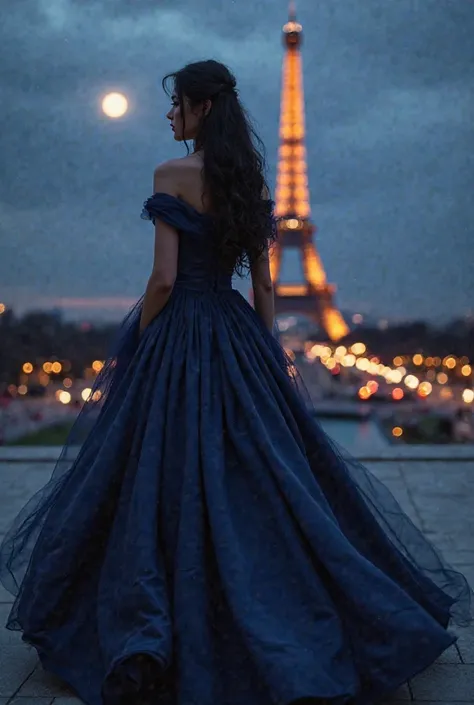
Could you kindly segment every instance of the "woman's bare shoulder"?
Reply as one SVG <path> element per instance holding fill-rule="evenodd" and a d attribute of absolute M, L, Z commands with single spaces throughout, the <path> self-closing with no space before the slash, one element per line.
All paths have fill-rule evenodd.
<path fill-rule="evenodd" d="M 173 194 L 178 196 L 187 202 L 199 211 L 203 211 L 207 210 L 207 200 L 203 195 L 204 186 L 202 170 L 203 164 L 202 159 L 197 155 L 190 155 L 185 157 L 168 160 L 157 166 L 154 173 L 154 177 L 155 191 L 158 183 L 164 183 Z"/>

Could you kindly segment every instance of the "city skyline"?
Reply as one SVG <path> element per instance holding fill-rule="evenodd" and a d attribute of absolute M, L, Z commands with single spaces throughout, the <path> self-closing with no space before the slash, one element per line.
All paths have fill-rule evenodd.
<path fill-rule="evenodd" d="M 13 7 L 0 30 L 0 57 L 4 70 L 0 86 L 3 108 L 1 115 L 2 189 L 0 196 L 0 298 L 20 310 L 28 305 L 65 306 L 78 311 L 107 304 L 109 310 L 125 308 L 142 294 L 149 272 L 154 234 L 139 218 L 142 202 L 150 193 L 154 166 L 161 161 L 184 154 L 174 143 L 164 116 L 169 106 L 160 86 L 161 76 L 190 60 L 212 57 L 226 62 L 237 76 L 243 103 L 248 107 L 267 146 L 270 183 L 275 186 L 282 55 L 281 28 L 287 17 L 288 3 L 265 0 L 253 5 L 251 16 L 234 2 L 215 8 L 212 2 L 140 3 L 139 7 L 117 2 L 112 5 L 68 0 L 28 1 Z M 304 28 L 303 54 L 309 178 L 312 218 L 319 229 L 315 238 L 330 281 L 336 282 L 339 307 L 381 317 L 443 319 L 465 315 L 474 308 L 474 280 L 470 272 L 473 255 L 471 187 L 473 176 L 471 116 L 474 106 L 472 94 L 474 5 L 428 0 L 421 7 L 404 0 L 388 7 L 372 0 L 357 8 L 348 0 L 337 4 L 299 0 L 296 10 Z M 122 92 L 129 101 L 129 112 L 117 121 L 102 115 L 99 103 L 108 91 Z M 297 274 L 290 261 L 288 277 Z"/>

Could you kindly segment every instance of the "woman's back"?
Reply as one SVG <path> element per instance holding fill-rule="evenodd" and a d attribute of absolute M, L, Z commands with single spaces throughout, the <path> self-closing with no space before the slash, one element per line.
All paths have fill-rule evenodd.
<path fill-rule="evenodd" d="M 171 260 L 175 237 L 170 229 L 174 229 L 178 234 L 178 246 L 175 269 L 172 274 L 174 288 L 185 287 L 203 290 L 223 290 L 230 289 L 234 267 L 230 266 L 228 260 L 222 260 L 220 248 L 221 241 L 216 230 L 216 222 L 214 214 L 216 208 L 205 188 L 203 174 L 203 161 L 201 155 L 193 154 L 183 159 L 173 160 L 162 165 L 155 171 L 155 193 L 145 202 L 142 217 L 151 220 L 155 225 L 155 254 L 154 277 L 165 278 L 166 274 L 164 262 Z M 263 280 L 270 282 L 268 258 L 262 258 L 251 267 L 252 278 L 257 300 L 259 295 L 259 282 Z M 272 213 L 273 202 L 268 198 L 259 200 L 267 213 L 269 234 L 275 228 Z M 272 297 L 272 290 L 262 294 Z"/>
<path fill-rule="evenodd" d="M 176 269 L 173 279 L 173 287 L 166 303 L 170 303 L 182 288 L 201 291 L 224 290 L 231 290 L 232 273 L 223 269 L 218 256 L 218 250 L 214 236 L 213 218 L 207 213 L 199 211 L 183 197 L 173 195 L 163 192 L 157 192 L 145 202 L 142 217 L 153 221 L 158 230 L 163 231 L 166 227 L 175 229 L 179 240 L 176 261 Z"/>

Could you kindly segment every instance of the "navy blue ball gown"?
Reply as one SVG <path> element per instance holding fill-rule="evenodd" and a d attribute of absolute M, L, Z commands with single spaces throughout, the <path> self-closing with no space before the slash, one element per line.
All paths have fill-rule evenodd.
<path fill-rule="evenodd" d="M 65 680 L 88 705 L 154 703 L 158 705 L 289 705 L 299 701 L 362 705 L 374 703 L 429 665 L 457 639 L 447 627 L 471 622 L 471 591 L 463 575 L 451 568 L 405 514 L 385 486 L 356 461 L 341 454 L 310 413 L 290 361 L 249 304 L 217 267 L 211 220 L 180 199 L 158 192 L 145 203 L 144 216 L 176 226 L 180 236 L 178 275 L 169 302 L 139 338 L 140 301 L 123 324 L 116 345 L 76 423 L 48 484 L 28 502 L 4 539 L 0 553 L 0 572 L 3 583 L 16 597 L 6 627 L 22 631 L 24 640 L 36 647 L 43 666 Z"/>

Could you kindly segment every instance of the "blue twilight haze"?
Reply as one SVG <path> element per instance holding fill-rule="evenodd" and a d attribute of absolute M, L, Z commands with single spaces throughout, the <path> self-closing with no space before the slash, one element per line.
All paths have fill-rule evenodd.
<path fill-rule="evenodd" d="M 153 168 L 163 160 L 182 154 L 181 146 L 174 143 L 165 117 L 169 103 L 160 86 L 161 75 L 191 60 L 211 57 L 227 62 L 237 75 L 241 96 L 255 119 L 268 150 L 270 181 L 275 182 L 282 55 L 281 28 L 287 17 L 286 0 L 260 0 L 252 4 L 208 0 L 122 1 L 62 0 L 26 0 L 10 5 L 0 27 L 0 136 L 1 170 L 0 209 L 0 299 L 20 310 L 33 306 L 61 306 L 68 310 L 120 315 L 142 292 L 149 272 L 153 244 L 150 229 L 139 219 L 143 200 L 151 194 Z M 317 242 L 329 280 L 338 285 L 337 306 L 385 317 L 425 317 L 434 321 L 467 314 L 474 308 L 473 157 L 474 3 L 462 0 L 387 1 L 379 0 L 299 0 L 296 11 L 304 29 L 303 52 L 309 177 L 313 218 L 318 227 Z M 131 108 L 124 118 L 112 121 L 100 112 L 101 99 L 109 90 L 125 93 Z"/>

